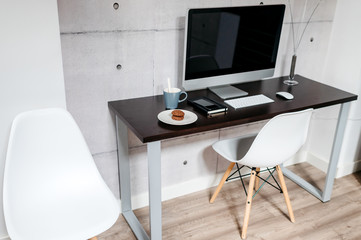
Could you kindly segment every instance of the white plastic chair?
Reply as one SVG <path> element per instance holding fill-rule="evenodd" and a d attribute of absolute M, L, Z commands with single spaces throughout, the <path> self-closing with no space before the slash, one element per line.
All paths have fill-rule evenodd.
<path fill-rule="evenodd" d="M 278 115 L 270 120 L 261 130 L 258 134 L 244 136 L 237 138 L 218 141 L 212 146 L 215 151 L 231 163 L 225 173 L 209 203 L 213 203 L 224 183 L 227 179 L 235 164 L 238 163 L 250 167 L 251 171 L 247 197 L 244 221 L 242 229 L 242 239 L 246 238 L 247 231 L 253 195 L 253 189 L 258 190 L 260 168 L 277 166 L 276 168 L 281 186 L 280 187 L 285 199 L 291 221 L 294 222 L 294 217 L 283 175 L 279 165 L 293 156 L 302 146 L 306 141 L 310 119 L 312 114 L 312 109 L 308 109 L 303 111 Z"/>
<path fill-rule="evenodd" d="M 119 216 L 119 207 L 116 199 L 101 177 L 93 160 L 92 156 L 78 127 L 71 115 L 65 109 L 44 109 L 31 111 L 19 114 L 14 120 L 11 130 L 5 166 L 3 199 L 5 220 L 9 235 L 12 240 L 67 240 L 96 239 L 96 235 L 103 232 L 112 226 Z"/>

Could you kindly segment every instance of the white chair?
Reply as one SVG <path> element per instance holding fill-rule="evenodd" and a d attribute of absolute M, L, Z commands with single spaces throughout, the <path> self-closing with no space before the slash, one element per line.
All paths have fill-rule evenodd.
<path fill-rule="evenodd" d="M 231 163 L 225 173 L 210 201 L 212 204 L 227 179 L 235 164 L 238 163 L 250 167 L 251 169 L 244 219 L 242 230 L 242 239 L 246 238 L 247 231 L 253 195 L 253 188 L 258 191 L 259 177 L 260 168 L 272 167 L 276 166 L 276 168 L 281 186 L 280 187 L 285 199 L 291 221 L 294 222 L 294 217 L 283 175 L 279 165 L 293 156 L 302 146 L 306 141 L 310 119 L 312 114 L 312 109 L 308 109 L 303 111 L 278 115 L 270 120 L 261 130 L 258 134 L 244 136 L 237 138 L 218 141 L 213 145 L 213 149 Z"/>
<path fill-rule="evenodd" d="M 116 199 L 101 177 L 79 128 L 72 117 L 65 109 L 51 109 L 35 110 L 19 114 L 14 120 L 11 130 L 5 165 L 3 199 L 5 220 L 9 235 L 12 240 L 67 240 L 96 239 L 95 236 L 111 227 L 118 218 L 120 210 Z"/>

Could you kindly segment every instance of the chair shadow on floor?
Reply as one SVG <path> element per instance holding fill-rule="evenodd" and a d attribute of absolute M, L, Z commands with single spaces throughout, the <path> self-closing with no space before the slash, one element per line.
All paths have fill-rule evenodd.
<path fill-rule="evenodd" d="M 319 181 L 319 179 L 324 179 L 326 176 L 327 175 L 320 170 L 320 173 L 311 175 L 309 169 L 307 169 L 307 167 L 299 166 L 303 163 L 298 163 L 296 164 L 291 166 L 290 169 L 293 168 L 291 169 L 297 168 L 297 175 L 301 177 L 309 183 L 314 186 L 320 189 L 323 189 L 324 187 L 324 182 L 326 181 Z M 289 168 L 288 166 L 287 168 Z"/>
<path fill-rule="evenodd" d="M 210 204 L 214 205 L 222 201 L 224 205 L 228 206 L 227 209 L 228 212 L 230 217 L 233 217 L 228 220 L 233 222 L 234 226 L 237 226 L 237 230 L 240 234 L 242 231 L 242 227 L 244 214 L 244 203 L 246 200 L 246 195 L 244 191 L 240 179 L 235 179 L 237 180 L 232 180 L 223 186 L 224 189 L 222 189 L 214 203 Z M 281 208 L 279 202 L 278 205 L 276 200 L 278 196 L 280 201 L 284 201 L 282 193 L 275 189 L 265 184 L 264 189 L 256 194 L 252 204 L 252 208 L 262 208 L 266 203 L 268 209 L 270 209 L 269 213 L 273 214 L 278 211 L 280 217 L 288 219 L 288 215 L 287 208 Z M 249 183 L 249 178 L 243 179 L 246 189 Z M 208 194 L 209 199 L 211 198 L 215 188 L 212 188 Z M 260 179 L 260 185 L 264 182 Z M 265 177 L 261 175 L 261 177 Z M 256 221 L 255 219 L 252 221 Z"/>
<path fill-rule="evenodd" d="M 353 174 L 356 179 L 360 184 L 361 186 L 361 171 L 359 171 Z"/>

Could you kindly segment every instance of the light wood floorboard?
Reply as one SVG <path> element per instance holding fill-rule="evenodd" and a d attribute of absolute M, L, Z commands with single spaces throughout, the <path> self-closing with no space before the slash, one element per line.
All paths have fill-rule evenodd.
<path fill-rule="evenodd" d="M 266 185 L 253 200 L 247 235 L 247 239 L 305 240 L 314 239 L 320 240 L 345 239 L 361 239 L 361 171 L 335 180 L 331 202 L 323 203 L 285 177 L 285 179 L 295 217 L 295 223 L 291 223 L 288 216 L 287 208 L 282 195 L 276 189 Z M 221 239 L 240 240 L 244 214 L 244 207 L 246 198 L 240 181 L 232 181 L 224 185 L 214 203 L 210 205 L 209 200 L 216 188 L 216 187 L 166 201 L 162 203 L 163 229 L 163 239 L 195 239 L 200 240 Z M 104 233 L 98 236 L 98 240 L 127 240 L 136 239 L 121 215 L 115 225 Z M 325 174 L 307 163 L 302 163 L 290 167 L 290 169 L 318 187 L 323 188 Z M 135 210 L 135 215 L 139 218 L 145 229 L 149 233 L 148 207 Z M 244 181 L 248 185 L 248 178 Z"/>

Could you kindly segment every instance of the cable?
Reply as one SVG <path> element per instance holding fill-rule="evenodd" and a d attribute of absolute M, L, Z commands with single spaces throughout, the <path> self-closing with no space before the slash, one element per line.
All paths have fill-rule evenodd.
<path fill-rule="evenodd" d="M 295 38 L 294 25 L 294 21 L 291 6 L 290 0 L 288 0 L 290 10 L 291 22 L 292 29 L 293 41 L 294 49 L 294 53 L 295 55 L 299 47 L 305 32 L 309 24 L 312 17 L 319 6 L 320 4 L 323 0 L 319 0 L 317 4 L 313 10 L 307 22 L 305 27 L 304 28 L 300 38 L 297 45 L 295 43 Z"/>

